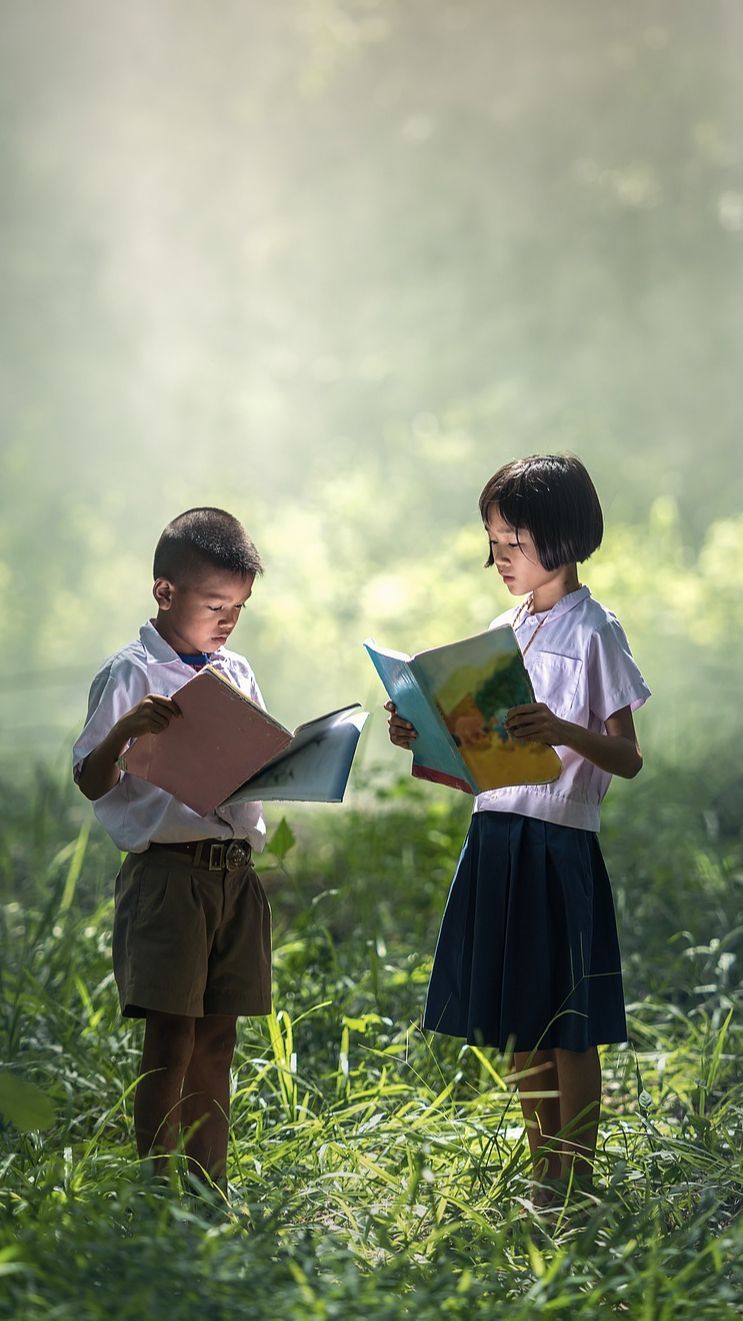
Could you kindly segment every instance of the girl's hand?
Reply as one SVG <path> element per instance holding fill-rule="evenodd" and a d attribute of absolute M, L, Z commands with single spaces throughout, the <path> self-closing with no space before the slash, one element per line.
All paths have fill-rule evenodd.
<path fill-rule="evenodd" d="M 508 712 L 505 722 L 506 730 L 513 739 L 534 741 L 552 746 L 564 744 L 566 739 L 566 725 L 543 703 L 534 703 L 514 707 Z"/>
<path fill-rule="evenodd" d="M 385 709 L 390 712 L 389 727 L 389 737 L 393 745 L 409 749 L 417 736 L 415 729 L 411 724 L 397 715 L 395 705 L 389 700 L 385 705 Z"/>

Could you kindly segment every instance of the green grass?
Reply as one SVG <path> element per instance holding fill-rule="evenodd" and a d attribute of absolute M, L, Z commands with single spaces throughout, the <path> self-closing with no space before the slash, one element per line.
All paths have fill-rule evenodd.
<path fill-rule="evenodd" d="M 553 1317 L 722 1318 L 738 1314 L 742 1174 L 738 1160 L 743 1097 L 735 961 L 742 867 L 737 823 L 708 779 L 704 810 L 696 804 L 696 783 L 676 783 L 671 797 L 661 775 L 613 793 L 603 840 L 617 892 L 632 1043 L 604 1054 L 605 1106 L 599 1149 L 600 1202 L 581 1216 L 565 1214 L 548 1226 L 527 1212 L 528 1164 L 517 1104 L 495 1055 L 417 1030 L 440 910 L 466 822 L 465 801 L 408 784 L 370 790 L 354 810 L 292 813 L 296 845 L 284 833 L 263 863 L 275 915 L 275 1015 L 243 1023 L 235 1064 L 229 1214 L 149 1185 L 134 1159 L 131 1105 L 142 1027 L 119 1017 L 110 967 L 111 882 L 118 856 L 96 828 L 87 836 L 87 806 L 51 775 L 39 773 L 31 792 L 8 787 L 0 846 L 2 1063 L 17 1077 L 36 1083 L 55 1105 L 51 1127 L 23 1132 L 9 1122 L 0 1131 L 0 1317 L 198 1317 Z"/>

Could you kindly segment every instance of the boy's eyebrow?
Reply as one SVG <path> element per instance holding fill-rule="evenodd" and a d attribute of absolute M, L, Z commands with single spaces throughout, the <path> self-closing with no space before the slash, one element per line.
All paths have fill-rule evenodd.
<path fill-rule="evenodd" d="M 215 593 L 206 594 L 205 599 L 209 601 L 218 601 L 220 602 L 228 599 L 225 594 Z M 252 589 L 246 596 L 240 598 L 242 602 L 246 602 L 250 597 L 252 593 Z"/>

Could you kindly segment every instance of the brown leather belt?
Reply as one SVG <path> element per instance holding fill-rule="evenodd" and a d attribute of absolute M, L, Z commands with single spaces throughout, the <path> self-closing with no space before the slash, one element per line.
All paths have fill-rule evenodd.
<path fill-rule="evenodd" d="M 251 863 L 252 848 L 248 840 L 224 840 L 204 839 L 195 841 L 185 841 L 169 843 L 150 843 L 149 850 L 165 850 L 185 854 L 193 859 L 193 866 L 213 870 L 235 870 Z"/>

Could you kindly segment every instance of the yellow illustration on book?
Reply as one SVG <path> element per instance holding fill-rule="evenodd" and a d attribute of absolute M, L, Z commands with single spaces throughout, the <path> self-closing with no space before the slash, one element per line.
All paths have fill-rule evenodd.
<path fill-rule="evenodd" d="M 432 691 L 434 701 L 464 761 L 481 791 L 524 783 L 544 783 L 554 780 L 560 772 L 560 761 L 552 747 L 540 743 L 515 740 L 510 737 L 504 724 L 507 713 L 513 706 L 531 703 L 535 700 L 520 655 L 508 654 L 490 658 L 481 666 L 465 665 L 448 674 Z"/>
<path fill-rule="evenodd" d="M 413 776 L 471 793 L 521 784 L 542 784 L 558 779 L 562 762 L 553 747 L 532 741 L 514 740 L 506 730 L 505 721 L 510 709 L 535 702 L 532 683 L 511 625 L 500 625 L 474 636 L 411 656 L 379 647 L 371 638 L 364 645 L 399 715 L 416 729 L 411 771 Z"/>

